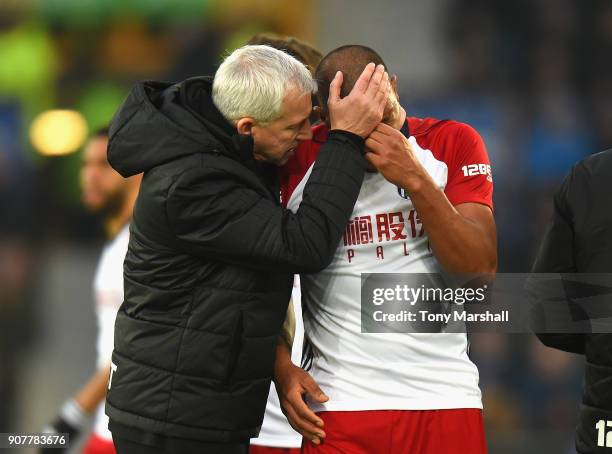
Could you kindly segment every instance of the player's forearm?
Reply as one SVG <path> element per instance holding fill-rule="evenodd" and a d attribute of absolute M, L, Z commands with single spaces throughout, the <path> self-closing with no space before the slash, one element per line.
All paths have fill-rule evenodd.
<path fill-rule="evenodd" d="M 286 370 L 288 366 L 292 364 L 291 357 L 291 351 L 289 346 L 283 338 L 279 337 L 277 344 L 274 371 L 274 380 L 276 381 L 280 374 L 281 374 Z"/>
<path fill-rule="evenodd" d="M 88 418 L 105 398 L 109 374 L 110 367 L 105 367 L 97 372 L 75 396 L 67 400 L 61 407 L 59 412 L 52 422 L 43 428 L 43 432 L 48 433 L 68 433 L 70 437 L 74 439 L 87 425 Z"/>
<path fill-rule="evenodd" d="M 450 202 L 444 194 L 429 177 L 422 179 L 421 183 L 409 194 L 427 233 L 432 251 L 442 266 L 447 272 L 458 273 L 474 273 L 495 274 L 497 266 L 497 257 L 495 241 L 490 236 L 479 224 L 463 216 Z"/>
<path fill-rule="evenodd" d="M 91 414 L 105 398 L 109 379 L 110 367 L 103 367 L 77 392 L 75 399 L 85 413 Z"/>

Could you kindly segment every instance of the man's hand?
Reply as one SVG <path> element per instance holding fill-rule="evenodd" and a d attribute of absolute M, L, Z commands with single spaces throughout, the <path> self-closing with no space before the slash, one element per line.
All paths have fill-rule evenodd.
<path fill-rule="evenodd" d="M 390 182 L 406 190 L 410 193 L 418 191 L 425 179 L 431 178 L 419 161 L 415 153 L 420 148 L 413 137 L 407 138 L 399 130 L 380 122 L 366 140 L 366 159 Z"/>
<path fill-rule="evenodd" d="M 287 347 L 278 345 L 274 379 L 282 410 L 292 427 L 306 439 L 317 445 L 327 436 L 323 430 L 323 422 L 306 404 L 303 398 L 307 395 L 312 399 L 321 403 L 325 402 L 329 399 L 319 387 L 311 376 L 305 371 L 291 362 Z"/>
<path fill-rule="evenodd" d="M 366 138 L 382 119 L 389 91 L 388 75 L 381 64 L 377 68 L 374 63 L 370 63 L 366 67 L 350 92 L 346 97 L 340 98 L 341 87 L 343 82 L 342 72 L 338 71 L 330 85 L 328 107 L 331 129 L 337 129 L 347 131 Z"/>

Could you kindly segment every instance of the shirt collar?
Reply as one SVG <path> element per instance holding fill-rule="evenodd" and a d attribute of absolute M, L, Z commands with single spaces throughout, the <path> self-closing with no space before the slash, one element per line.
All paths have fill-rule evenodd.
<path fill-rule="evenodd" d="M 406 119 L 400 130 L 400 131 L 406 138 L 410 137 L 410 133 L 408 121 L 408 118 L 406 118 Z"/>

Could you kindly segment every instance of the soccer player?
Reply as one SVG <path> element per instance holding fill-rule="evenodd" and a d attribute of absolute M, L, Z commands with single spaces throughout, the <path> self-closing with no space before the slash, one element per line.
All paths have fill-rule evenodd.
<path fill-rule="evenodd" d="M 289 424 L 281 409 L 279 399 L 274 385 L 271 384 L 263 422 L 258 438 L 251 439 L 249 454 L 299 454 L 302 438 Z M 312 73 L 322 58 L 322 54 L 307 43 L 296 38 L 268 33 L 262 33 L 250 38 L 248 45 L 267 45 L 285 51 L 303 63 Z M 299 279 L 295 279 L 292 295 L 292 300 L 288 310 L 292 312 L 288 316 L 292 318 L 293 333 L 292 361 L 298 365 L 301 359 L 302 351 L 303 328 Z M 313 99 L 313 103 L 317 100 Z"/>
<path fill-rule="evenodd" d="M 116 313 L 123 300 L 123 262 L 127 251 L 129 235 L 129 224 L 141 179 L 140 175 L 125 179 L 108 164 L 106 153 L 108 141 L 108 131 L 104 129 L 95 133 L 89 141 L 84 151 L 80 175 L 83 204 L 91 211 L 102 215 L 108 239 L 98 263 L 94 283 L 95 305 L 98 324 L 97 351 L 97 371 L 76 395 L 65 402 L 56 418 L 47 430 L 49 432 L 68 433 L 73 437 L 79 433 L 87 421 L 89 415 L 95 413 L 95 420 L 92 433 L 87 441 L 83 450 L 83 454 L 114 454 L 115 450 L 110 432 L 107 427 L 109 418 L 104 414 L 104 400 L 108 383 L 113 342 L 114 324 Z M 48 448 L 45 452 L 58 454 L 61 450 Z"/>
<path fill-rule="evenodd" d="M 397 334 L 361 334 L 360 273 L 494 273 L 497 265 L 496 233 L 492 209 L 493 186 L 489 161 L 483 141 L 473 127 L 454 121 L 408 117 L 398 101 L 395 76 L 383 120 L 366 141 L 366 157 L 372 171 L 366 175 L 351 218 L 331 264 L 321 272 L 301 276 L 305 334 L 312 357 L 310 375 L 290 363 L 288 349 L 279 343 L 275 368 L 275 378 L 284 411 L 293 427 L 304 435 L 303 453 L 424 454 L 486 453 L 477 367 L 468 358 L 468 343 L 466 334 L 441 333 Z M 336 49 L 323 58 L 316 71 L 322 106 L 328 94 L 324 84 L 339 71 L 344 74 L 343 91 L 349 88 L 368 61 L 385 65 L 377 52 L 363 46 L 350 45 Z M 328 127 L 324 124 L 314 127 L 312 141 L 304 142 L 284 169 L 283 196 L 291 210 L 301 203 L 302 191 L 321 144 L 326 142 Z M 303 403 L 305 394 L 309 399 L 311 410 Z"/>

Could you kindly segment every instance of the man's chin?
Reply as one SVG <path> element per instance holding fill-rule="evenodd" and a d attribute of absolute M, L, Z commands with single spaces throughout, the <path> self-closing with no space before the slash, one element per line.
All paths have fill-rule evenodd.
<path fill-rule="evenodd" d="M 100 198 L 96 197 L 83 197 L 81 201 L 86 210 L 91 214 L 98 216 L 102 216 L 104 218 L 115 215 L 121 208 L 124 199 L 118 195 L 117 196 Z"/>

